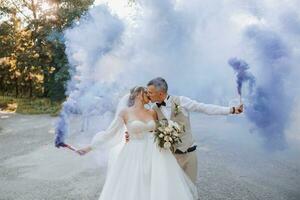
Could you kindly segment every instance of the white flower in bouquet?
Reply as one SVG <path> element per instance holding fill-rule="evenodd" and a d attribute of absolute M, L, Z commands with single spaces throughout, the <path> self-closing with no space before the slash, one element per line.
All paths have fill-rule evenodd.
<path fill-rule="evenodd" d="M 155 140 L 158 144 L 159 147 L 166 149 L 171 149 L 173 152 L 175 149 L 175 145 L 181 142 L 180 136 L 184 131 L 184 127 L 173 121 L 169 121 L 163 120 L 162 121 L 158 121 L 157 125 L 157 129 L 155 131 Z"/>
<path fill-rule="evenodd" d="M 171 133 L 172 131 L 172 130 L 169 126 L 165 128 L 165 132 L 167 133 Z"/>
<path fill-rule="evenodd" d="M 165 130 L 161 127 L 158 127 L 158 130 L 162 132 Z"/>
<path fill-rule="evenodd" d="M 169 142 L 165 142 L 164 144 L 164 148 L 166 148 L 167 149 L 171 147 L 171 143 Z"/>
<path fill-rule="evenodd" d="M 168 142 L 169 141 L 169 137 L 168 136 L 164 136 L 164 141 Z"/>

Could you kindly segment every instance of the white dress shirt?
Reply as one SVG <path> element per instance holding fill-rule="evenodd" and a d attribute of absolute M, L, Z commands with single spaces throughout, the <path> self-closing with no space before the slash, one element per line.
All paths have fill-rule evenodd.
<path fill-rule="evenodd" d="M 178 96 L 180 103 L 179 105 L 181 108 L 182 113 L 187 117 L 189 117 L 189 113 L 192 112 L 198 112 L 210 115 L 226 115 L 231 114 L 231 108 L 229 107 L 225 107 L 216 105 L 201 103 L 184 96 Z M 164 101 L 166 104 L 166 106 L 160 106 L 160 109 L 167 120 L 171 120 L 172 104 L 172 96 L 168 95 L 168 96 Z M 194 142 L 192 146 L 197 146 L 197 142 Z"/>
<path fill-rule="evenodd" d="M 210 115 L 226 115 L 230 114 L 231 110 L 231 108 L 229 107 L 225 107 L 216 105 L 201 103 L 184 96 L 179 96 L 180 102 L 180 107 L 182 108 L 182 112 L 187 116 L 189 115 L 189 112 L 198 112 Z M 160 108 L 162 112 L 169 121 L 171 116 L 172 100 L 172 96 L 168 96 L 170 97 L 165 99 L 166 106 L 161 106 Z"/>

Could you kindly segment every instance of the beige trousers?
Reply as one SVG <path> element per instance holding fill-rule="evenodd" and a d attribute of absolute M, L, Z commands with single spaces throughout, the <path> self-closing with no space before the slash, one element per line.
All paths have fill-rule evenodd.
<path fill-rule="evenodd" d="M 197 154 L 197 150 L 194 151 L 189 153 L 183 154 L 174 154 L 179 164 L 186 174 L 189 176 L 193 183 L 196 183 L 198 174 L 198 165 Z"/>

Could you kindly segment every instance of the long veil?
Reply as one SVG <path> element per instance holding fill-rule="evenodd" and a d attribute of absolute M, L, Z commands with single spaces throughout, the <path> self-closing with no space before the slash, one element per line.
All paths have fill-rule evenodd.
<path fill-rule="evenodd" d="M 124 109 L 128 108 L 128 104 L 127 106 L 130 93 L 128 93 L 122 97 L 119 102 L 113 119 L 112 121 L 106 130 L 101 131 L 95 134 L 95 135 L 92 139 L 91 143 L 97 143 L 97 141 L 101 140 L 104 134 L 108 134 L 111 135 L 96 148 L 96 159 L 99 165 L 102 166 L 108 166 L 108 169 L 118 156 L 120 151 L 124 145 L 125 143 L 125 134 L 126 128 L 125 124 L 120 122 L 120 114 Z M 112 127 L 118 127 L 113 129 L 112 128 Z"/>

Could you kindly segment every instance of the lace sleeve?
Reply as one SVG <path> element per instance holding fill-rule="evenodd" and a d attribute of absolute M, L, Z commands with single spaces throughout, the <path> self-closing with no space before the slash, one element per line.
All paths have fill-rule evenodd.
<path fill-rule="evenodd" d="M 117 115 L 106 130 L 98 132 L 93 138 L 91 143 L 90 146 L 93 149 L 95 149 L 99 147 L 110 148 L 125 141 L 124 133 L 125 131 L 125 125 L 123 120 L 121 116 Z"/>

